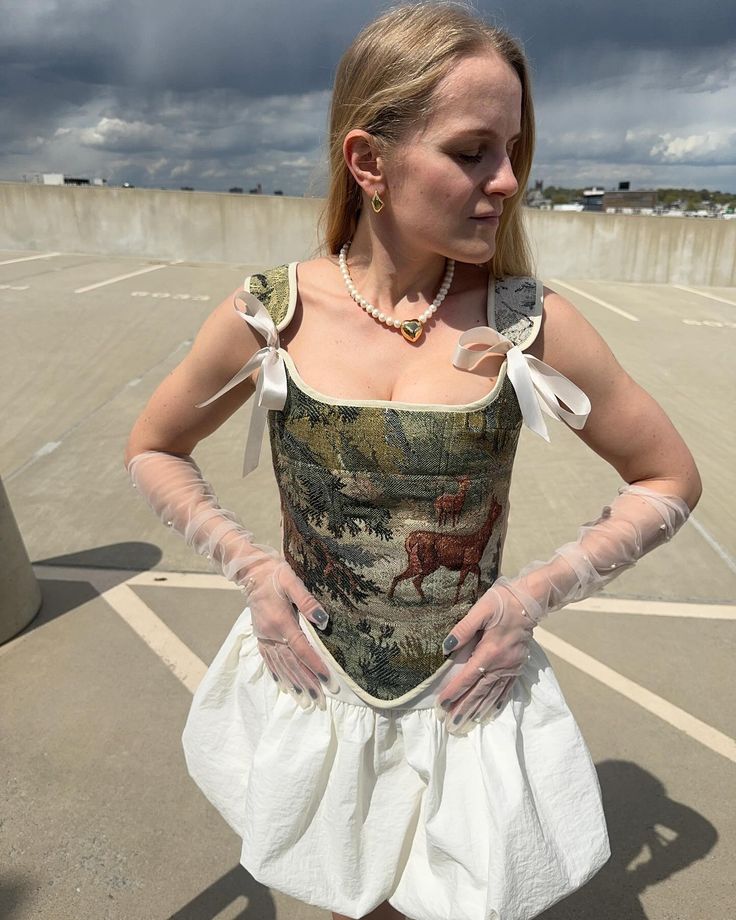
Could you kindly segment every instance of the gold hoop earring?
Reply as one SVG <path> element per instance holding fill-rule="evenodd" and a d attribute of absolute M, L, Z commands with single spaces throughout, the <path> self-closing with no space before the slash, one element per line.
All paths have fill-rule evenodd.
<path fill-rule="evenodd" d="M 384 206 L 384 203 L 379 194 L 377 190 L 371 200 L 372 209 L 376 213 L 380 213 Z"/>

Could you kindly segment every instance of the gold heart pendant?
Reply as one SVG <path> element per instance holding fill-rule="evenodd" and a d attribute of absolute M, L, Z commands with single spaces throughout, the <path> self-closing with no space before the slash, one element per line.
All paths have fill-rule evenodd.
<path fill-rule="evenodd" d="M 417 319 L 402 322 L 400 329 L 402 336 L 408 341 L 412 343 L 416 342 L 421 336 L 423 332 L 423 326 Z"/>

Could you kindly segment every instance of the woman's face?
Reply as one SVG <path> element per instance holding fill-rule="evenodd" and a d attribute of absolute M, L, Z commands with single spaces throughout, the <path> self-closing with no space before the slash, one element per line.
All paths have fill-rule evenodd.
<path fill-rule="evenodd" d="M 493 52 L 462 58 L 440 83 L 435 92 L 435 109 L 423 125 L 411 130 L 384 162 L 388 201 L 401 248 L 420 256 L 420 251 L 437 253 L 460 261 L 480 264 L 490 259 L 495 251 L 495 237 L 505 200 L 516 193 L 518 186 L 509 157 L 520 131 L 522 92 L 520 80 L 512 68 Z"/>

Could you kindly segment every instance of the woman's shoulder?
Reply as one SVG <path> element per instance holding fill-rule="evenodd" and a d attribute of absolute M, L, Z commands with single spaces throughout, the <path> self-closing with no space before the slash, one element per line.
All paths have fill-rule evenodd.
<path fill-rule="evenodd" d="M 262 303 L 272 318 L 279 332 L 286 328 L 294 314 L 298 298 L 305 288 L 320 287 L 322 279 L 328 276 L 336 261 L 330 257 L 318 257 L 304 261 L 285 263 L 254 273 L 246 278 L 244 288 Z"/>

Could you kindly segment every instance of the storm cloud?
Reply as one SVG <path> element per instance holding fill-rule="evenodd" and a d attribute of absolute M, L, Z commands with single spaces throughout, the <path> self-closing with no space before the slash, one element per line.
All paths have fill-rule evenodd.
<path fill-rule="evenodd" d="M 325 132 L 332 77 L 341 54 L 359 29 L 389 5 L 368 0 L 360 4 L 322 0 L 211 0 L 207 4 L 188 0 L 4 0 L 0 38 L 0 178 L 13 179 L 43 171 L 103 177 L 114 183 L 218 189 L 262 183 L 266 192 L 278 187 L 287 194 L 320 193 L 323 181 Z M 726 3 L 647 0 L 541 2 L 476 3 L 476 9 L 520 38 L 532 62 L 539 137 L 533 175 L 551 185 L 613 184 L 625 178 L 640 186 L 686 186 L 736 191 L 736 19 Z"/>

